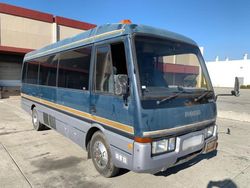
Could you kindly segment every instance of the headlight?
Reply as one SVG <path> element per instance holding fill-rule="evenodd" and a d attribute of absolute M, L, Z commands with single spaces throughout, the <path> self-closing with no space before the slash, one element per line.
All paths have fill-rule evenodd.
<path fill-rule="evenodd" d="M 214 126 L 211 126 L 205 129 L 205 139 L 211 137 L 213 135 L 214 131 Z"/>
<path fill-rule="evenodd" d="M 168 138 L 170 139 L 165 139 L 157 141 L 153 141 L 152 144 L 152 154 L 157 154 L 166 152 L 173 151 L 175 150 L 176 140 L 175 142 L 176 138 Z"/>

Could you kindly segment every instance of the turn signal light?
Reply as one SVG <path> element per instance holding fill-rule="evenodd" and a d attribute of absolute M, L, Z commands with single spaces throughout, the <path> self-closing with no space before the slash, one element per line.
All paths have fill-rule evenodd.
<path fill-rule="evenodd" d="M 134 139 L 135 142 L 142 143 L 151 143 L 152 142 L 152 138 L 136 137 Z"/>

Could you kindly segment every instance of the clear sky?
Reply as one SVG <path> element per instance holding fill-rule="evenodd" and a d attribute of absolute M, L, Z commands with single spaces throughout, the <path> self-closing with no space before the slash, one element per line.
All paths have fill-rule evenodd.
<path fill-rule="evenodd" d="M 83 21 L 99 25 L 106 23 L 116 23 L 123 19 L 131 19 L 133 23 L 144 24 L 173 31 L 188 36 L 197 42 L 199 46 L 205 47 L 204 55 L 206 60 L 214 60 L 217 54 L 221 60 L 228 56 L 230 60 L 242 58 L 244 53 L 250 54 L 250 1 L 246 0 L 159 0 L 86 0 L 2 0 L 1 2 L 24 7 L 74 19 Z"/>

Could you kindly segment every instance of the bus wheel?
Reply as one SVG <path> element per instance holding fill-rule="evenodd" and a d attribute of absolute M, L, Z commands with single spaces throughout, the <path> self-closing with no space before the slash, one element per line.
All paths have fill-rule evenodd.
<path fill-rule="evenodd" d="M 104 135 L 100 131 L 96 131 L 98 132 L 95 132 L 91 140 L 90 147 L 91 157 L 94 165 L 97 171 L 102 175 L 107 178 L 112 177 L 118 174 L 119 172 L 119 168 L 115 167 L 112 161 L 111 154 L 111 152 L 108 144 L 105 139 Z"/>
<path fill-rule="evenodd" d="M 36 109 L 34 108 L 33 107 L 32 114 L 32 120 L 33 126 L 36 131 L 39 131 L 44 130 L 45 126 L 39 122 L 38 114 Z"/>

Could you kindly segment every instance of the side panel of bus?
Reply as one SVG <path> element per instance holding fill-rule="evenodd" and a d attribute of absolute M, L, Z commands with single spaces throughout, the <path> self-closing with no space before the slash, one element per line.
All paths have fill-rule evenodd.
<path fill-rule="evenodd" d="M 26 111 L 30 112 L 34 105 L 38 113 L 40 122 L 56 130 L 69 138 L 82 147 L 85 148 L 85 137 L 87 132 L 91 126 L 91 121 L 87 119 L 84 115 L 89 113 L 89 104 L 90 98 L 89 83 L 92 48 L 91 45 L 70 50 L 53 55 L 54 54 L 48 56 L 39 58 L 26 62 L 23 67 L 22 102 L 22 106 Z"/>
<path fill-rule="evenodd" d="M 100 86 L 102 91 L 94 91 L 96 75 L 95 76 L 96 66 L 96 60 L 97 50 L 99 46 L 104 46 L 108 47 L 108 52 L 114 63 L 118 66 L 118 70 L 117 74 L 128 74 L 126 62 L 128 61 L 129 55 L 125 52 L 127 47 L 126 38 L 124 37 L 119 39 L 115 39 L 109 42 L 105 42 L 95 45 L 96 48 L 86 47 L 71 50 L 46 57 L 38 58 L 34 60 L 26 62 L 23 67 L 22 102 L 22 107 L 30 114 L 34 106 L 38 112 L 40 122 L 56 130 L 72 140 L 83 148 L 86 148 L 86 141 L 89 141 L 89 136 L 94 133 L 88 130 L 100 129 L 104 134 L 110 146 L 114 163 L 118 167 L 132 169 L 133 151 L 133 140 L 134 130 L 133 126 L 135 119 L 134 112 L 135 105 L 131 90 L 127 105 L 122 96 L 117 96 L 112 93 L 105 92 L 105 88 L 114 89 L 113 86 Z M 83 54 L 81 59 L 77 59 Z M 85 62 L 84 67 L 81 62 Z M 124 65 L 120 66 L 121 62 Z"/>

